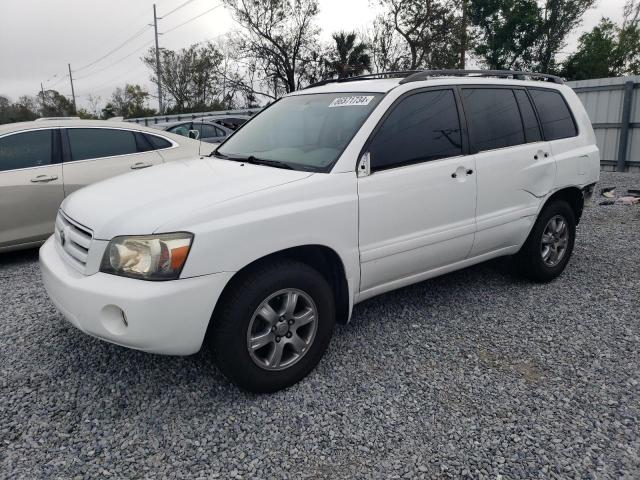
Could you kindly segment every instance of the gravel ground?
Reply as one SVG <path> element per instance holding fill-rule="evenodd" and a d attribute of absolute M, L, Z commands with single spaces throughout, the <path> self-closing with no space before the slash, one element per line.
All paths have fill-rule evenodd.
<path fill-rule="evenodd" d="M 185 358 L 157 356 L 120 348 L 91 338 L 70 327 L 47 299 L 40 282 L 36 251 L 0 255 L 0 476 L 6 478 L 168 477 L 179 478 L 514 478 L 640 478 L 640 206 L 593 206 L 585 211 L 574 256 L 562 278 L 548 285 L 529 284 L 513 276 L 507 260 L 499 260 L 386 294 L 357 306 L 350 326 L 338 327 L 327 356 L 307 379 L 284 392 L 262 396 L 246 395 L 228 384 L 204 353 Z M 601 184 L 640 188 L 640 175 L 604 173 Z"/>

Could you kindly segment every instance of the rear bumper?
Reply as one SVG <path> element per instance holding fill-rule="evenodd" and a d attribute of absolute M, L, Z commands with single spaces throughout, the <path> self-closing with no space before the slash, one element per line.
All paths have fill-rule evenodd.
<path fill-rule="evenodd" d="M 149 352 L 174 355 L 187 355 L 195 353 L 200 349 L 215 305 L 224 287 L 234 273 L 228 272 L 164 282 L 149 282 L 101 273 L 85 276 L 74 269 L 64 261 L 52 236 L 40 249 L 40 263 L 43 283 L 52 301 L 69 322 L 85 333 L 119 345 Z"/>

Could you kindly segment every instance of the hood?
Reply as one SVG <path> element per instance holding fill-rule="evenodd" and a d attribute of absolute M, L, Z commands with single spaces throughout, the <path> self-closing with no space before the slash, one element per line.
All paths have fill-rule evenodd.
<path fill-rule="evenodd" d="M 118 176 L 83 188 L 66 198 L 61 208 L 73 220 L 93 230 L 94 239 L 108 240 L 119 235 L 140 235 L 154 233 L 162 224 L 180 219 L 187 212 L 192 212 L 259 191 L 272 188 L 309 177 L 313 173 L 296 171 L 210 158 L 198 158 L 192 160 L 172 162 Z"/>

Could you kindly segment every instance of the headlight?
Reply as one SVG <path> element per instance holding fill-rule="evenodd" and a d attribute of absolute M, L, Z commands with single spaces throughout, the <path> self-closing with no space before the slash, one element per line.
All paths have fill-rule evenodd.
<path fill-rule="evenodd" d="M 111 240 L 106 250 L 101 263 L 100 271 L 105 273 L 147 280 L 173 280 L 179 277 L 188 255 L 193 238 L 191 233 L 180 232 L 180 233 L 163 234 L 144 236 L 128 236 L 116 237 Z"/>

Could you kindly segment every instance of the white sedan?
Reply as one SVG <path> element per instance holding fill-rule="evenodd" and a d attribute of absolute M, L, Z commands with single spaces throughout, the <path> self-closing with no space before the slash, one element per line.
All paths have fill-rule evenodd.
<path fill-rule="evenodd" d="M 57 211 L 63 199 L 71 193 L 84 186 L 110 177 L 174 160 L 209 154 L 215 146 L 176 135 L 125 122 L 64 119 L 60 118 L 10 124 L 0 126 L 0 221 L 0 252 L 32 247 L 41 243 L 53 233 Z"/>

